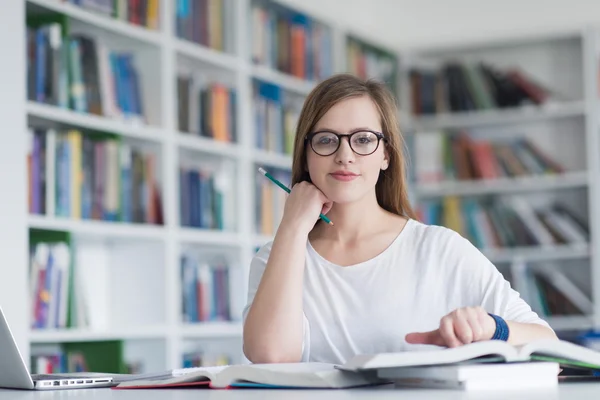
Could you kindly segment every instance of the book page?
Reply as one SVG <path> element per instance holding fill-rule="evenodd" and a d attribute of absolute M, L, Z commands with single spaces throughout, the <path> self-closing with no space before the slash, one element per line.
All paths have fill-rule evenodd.
<path fill-rule="evenodd" d="M 514 361 L 520 359 L 515 348 L 504 341 L 491 340 L 487 341 L 477 342 L 454 348 L 442 348 L 433 350 L 417 351 L 411 351 L 391 353 L 384 353 L 372 355 L 358 355 L 351 359 L 340 368 L 345 370 L 354 371 L 369 369 L 427 365 L 452 364 L 475 359 L 486 356 L 498 356 L 507 361 Z"/>
<path fill-rule="evenodd" d="M 545 356 L 544 360 L 549 360 L 548 357 L 564 365 L 571 364 L 577 364 L 569 361 L 574 361 L 581 365 L 587 364 L 590 368 L 594 367 L 600 369 L 600 352 L 564 340 L 560 341 L 552 339 L 545 339 L 532 342 L 519 347 L 519 351 L 524 357 L 539 356 Z"/>

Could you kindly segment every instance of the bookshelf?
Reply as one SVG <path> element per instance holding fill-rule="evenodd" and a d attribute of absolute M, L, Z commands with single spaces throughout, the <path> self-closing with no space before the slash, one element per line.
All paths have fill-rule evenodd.
<path fill-rule="evenodd" d="M 476 43 L 416 49 L 401 54 L 401 110 L 403 129 L 407 134 L 412 156 L 410 190 L 413 203 L 427 222 L 448 226 L 459 231 L 481 249 L 520 293 L 560 334 L 598 328 L 600 320 L 600 259 L 597 254 L 598 243 L 598 159 L 600 128 L 598 124 L 598 89 L 599 63 L 598 30 L 594 27 L 585 27 L 577 31 Z M 578 228 L 579 236 L 560 237 L 567 231 L 559 230 L 547 236 L 558 220 L 551 216 L 558 212 L 555 204 L 565 205 L 569 213 L 560 215 L 562 229 Z M 515 171 L 515 161 L 526 167 L 523 172 Z M 556 307 L 556 301 L 570 304 L 570 308 Z M 581 220 L 587 228 L 577 224 L 572 215 Z"/>
<path fill-rule="evenodd" d="M 256 230 L 256 189 L 264 181 L 256 172 L 258 166 L 283 171 L 291 169 L 291 154 L 257 146 L 257 115 L 252 103 L 256 82 L 277 86 L 285 103 L 270 103 L 268 113 L 292 112 L 321 78 L 349 69 L 347 37 L 358 47 L 361 38 L 333 22 L 313 17 L 272 0 L 208 0 L 210 7 L 208 32 L 192 16 L 194 11 L 179 0 L 148 0 L 149 9 L 159 17 L 123 13 L 128 0 L 117 0 L 118 18 L 60 0 L 19 0 L 0 16 L 0 21 L 15 32 L 24 32 L 3 45 L 10 60 L 0 80 L 13 91 L 0 94 L 5 128 L 22 135 L 4 135 L 0 152 L 10 169 L 2 172 L 2 182 L 7 191 L 2 214 L 7 224 L 0 229 L 0 236 L 9 247 L 6 265 L 15 265 L 1 282 L 0 301 L 25 359 L 32 362 L 67 349 L 87 349 L 107 343 L 130 369 L 139 371 L 175 368 L 200 362 L 245 362 L 241 347 L 241 309 L 245 305 L 248 269 L 256 248 L 272 238 Z M 33 60 L 40 55 L 41 39 L 52 61 L 68 62 L 52 51 L 59 40 L 69 64 L 40 68 Z M 276 36 L 254 26 L 263 17 L 280 25 Z M 46 234 L 64 238 L 69 257 L 53 260 L 61 240 L 44 238 Z M 273 54 L 280 50 L 285 37 L 290 37 L 290 52 L 274 64 Z M 184 282 L 182 266 L 184 257 L 198 274 Z M 59 284 L 73 282 L 65 304 Z M 200 300 L 182 305 L 184 293 L 193 293 Z M 198 213 L 192 212 L 194 201 L 212 205 Z M 42 275 L 51 300 L 40 297 Z M 82 173 L 82 185 L 72 183 L 72 173 Z M 88 88 L 83 97 L 72 85 L 76 82 Z M 222 288 L 211 298 L 208 290 L 217 282 Z M 275 135 L 283 134 L 286 126 L 271 125 Z M 180 114 L 183 103 L 196 111 Z M 90 179 L 105 186 L 85 186 Z M 303 54 L 309 39 L 313 51 Z M 368 52 L 376 51 L 374 43 L 368 43 Z M 201 105 L 212 104 L 210 109 L 195 109 Z M 28 248 L 37 262 L 31 265 Z M 50 14 L 53 20 L 38 22 Z M 187 77 L 189 86 L 179 85 Z M 93 54 L 97 64 L 88 61 Z"/>

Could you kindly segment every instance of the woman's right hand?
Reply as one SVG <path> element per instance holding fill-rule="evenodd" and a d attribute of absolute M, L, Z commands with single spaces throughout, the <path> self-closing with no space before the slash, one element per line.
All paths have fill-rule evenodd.
<path fill-rule="evenodd" d="M 282 225 L 289 226 L 293 229 L 304 229 L 308 234 L 321 214 L 326 214 L 332 208 L 333 202 L 326 197 L 321 190 L 311 183 L 306 181 L 302 181 L 293 186 L 285 204 Z"/>

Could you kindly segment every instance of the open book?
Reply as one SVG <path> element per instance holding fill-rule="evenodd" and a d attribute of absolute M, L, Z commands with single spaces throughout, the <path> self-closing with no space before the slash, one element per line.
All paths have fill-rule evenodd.
<path fill-rule="evenodd" d="M 223 367 L 199 368 L 194 368 L 193 371 L 182 375 L 156 379 L 146 379 L 121 382 L 115 389 L 135 389 L 169 387 L 202 386 L 213 388 L 244 387 L 301 388 L 346 388 L 385 383 L 389 381 L 377 378 L 375 374 L 359 373 L 337 369 L 333 364 L 319 363 L 283 363 L 281 364 L 267 364 L 235 365 Z"/>
<path fill-rule="evenodd" d="M 385 353 L 370 355 L 357 355 L 338 368 L 348 371 L 355 371 L 388 368 L 452 364 L 470 362 L 488 362 L 492 361 L 507 362 L 540 361 L 547 361 L 556 362 L 565 366 L 576 366 L 595 369 L 600 369 L 600 352 L 570 342 L 548 339 L 535 341 L 521 346 L 513 346 L 503 341 L 494 340 L 477 342 L 454 348 L 392 353 Z"/>

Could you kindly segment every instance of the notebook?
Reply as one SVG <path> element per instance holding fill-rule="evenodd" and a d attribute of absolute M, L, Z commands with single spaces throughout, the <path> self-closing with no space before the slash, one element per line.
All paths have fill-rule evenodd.
<path fill-rule="evenodd" d="M 329 388 L 333 389 L 357 387 L 386 383 L 390 381 L 376 377 L 376 373 L 359 373 L 337 369 L 334 364 L 320 363 L 281 363 L 279 364 L 263 364 L 235 365 L 218 368 L 198 368 L 194 371 L 185 374 L 167 378 L 135 380 L 121 383 L 114 389 L 140 389 L 170 387 L 184 387 L 197 386 L 214 388 L 256 387 L 269 388 Z"/>

